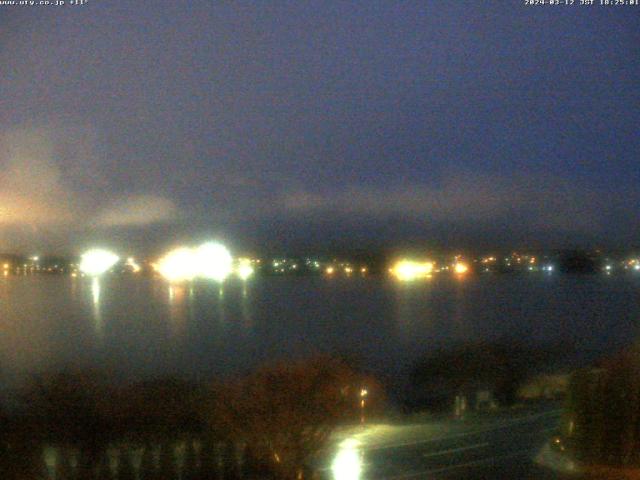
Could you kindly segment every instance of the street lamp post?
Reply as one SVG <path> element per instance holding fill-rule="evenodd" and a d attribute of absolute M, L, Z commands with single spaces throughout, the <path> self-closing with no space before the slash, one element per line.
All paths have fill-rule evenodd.
<path fill-rule="evenodd" d="M 361 388 L 360 393 L 360 414 L 361 412 L 360 418 L 361 424 L 365 424 L 365 413 L 366 397 L 368 394 L 368 390 L 365 388 Z"/>

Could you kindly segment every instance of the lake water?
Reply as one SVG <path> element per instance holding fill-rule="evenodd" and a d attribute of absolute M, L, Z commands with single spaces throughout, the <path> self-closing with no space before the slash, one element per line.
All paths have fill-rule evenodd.
<path fill-rule="evenodd" d="M 0 278 L 0 373 L 8 386 L 32 373 L 72 366 L 106 368 L 130 378 L 180 373 L 192 376 L 229 375 L 268 360 L 325 352 L 353 355 L 381 378 L 402 378 L 419 356 L 458 341 L 509 337 L 532 342 L 561 342 L 585 355 L 612 352 L 636 340 L 640 323 L 640 277 L 533 275 L 489 275 L 459 279 L 440 277 L 425 282 L 401 284 L 382 278 L 352 278 L 291 277 L 255 278 L 245 285 L 232 281 L 222 288 L 207 282 L 172 287 L 158 278 L 109 276 L 98 280 L 51 275 Z"/>

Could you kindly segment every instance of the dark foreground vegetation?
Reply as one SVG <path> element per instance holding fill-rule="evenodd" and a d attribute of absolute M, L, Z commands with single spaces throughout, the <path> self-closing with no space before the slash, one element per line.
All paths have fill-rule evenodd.
<path fill-rule="evenodd" d="M 412 372 L 411 382 L 412 390 L 407 401 L 418 409 L 441 410 L 451 409 L 453 398 L 457 395 L 463 395 L 471 401 L 477 393 L 482 391 L 489 392 L 492 401 L 501 406 L 509 406 L 518 401 L 517 394 L 519 389 L 533 377 L 547 371 L 553 371 L 564 364 L 572 352 L 564 345 L 537 345 L 508 340 L 500 340 L 493 342 L 466 342 L 445 350 L 437 350 L 417 362 Z"/>
<path fill-rule="evenodd" d="M 330 434 L 337 425 L 359 422 L 363 413 L 362 392 L 366 388 L 366 414 L 373 415 L 381 408 L 382 392 L 378 384 L 343 361 L 325 357 L 317 357 L 308 360 L 278 364 L 259 369 L 237 380 L 197 384 L 178 379 L 153 380 L 124 386 L 113 386 L 106 375 L 96 372 L 69 372 L 35 378 L 20 396 L 19 408 L 0 412 L 0 476 L 2 480 L 55 478 L 59 480 L 74 479 L 231 479 L 235 478 L 286 479 L 314 478 L 313 465 L 327 444 Z"/>
<path fill-rule="evenodd" d="M 589 466 L 611 467 L 623 469 L 631 469 L 635 471 L 633 478 L 640 478 L 640 351 L 637 347 L 601 363 L 597 368 L 585 369 L 575 372 L 571 378 L 564 421 L 562 442 L 568 451 L 583 463 Z M 602 473 L 601 478 L 611 478 Z M 620 474 L 619 478 L 629 478 Z"/>
<path fill-rule="evenodd" d="M 266 366 L 232 380 L 195 383 L 177 378 L 162 378 L 130 384 L 114 384 L 105 372 L 87 371 L 40 375 L 29 382 L 10 409 L 0 405 L 0 480 L 54 479 L 58 480 L 199 479 L 299 479 L 324 478 L 318 468 L 327 457 L 330 437 L 336 427 L 353 425 L 382 415 L 384 406 L 383 386 L 344 360 L 321 356 Z M 566 391 L 566 409 L 557 446 L 569 456 L 596 468 L 640 469 L 640 350 L 636 348 L 591 368 L 573 373 Z M 477 392 L 490 392 L 492 405 L 508 406 L 520 401 L 518 389 L 547 368 L 562 364 L 568 353 L 565 346 L 534 346 L 500 341 L 492 343 L 468 343 L 427 355 L 415 366 L 411 380 L 413 390 L 405 399 L 411 409 L 452 411 L 455 397 L 469 398 L 469 408 L 480 409 L 471 402 Z"/>

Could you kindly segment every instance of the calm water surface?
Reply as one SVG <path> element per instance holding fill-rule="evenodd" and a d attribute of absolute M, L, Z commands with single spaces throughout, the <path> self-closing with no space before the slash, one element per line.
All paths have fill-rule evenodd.
<path fill-rule="evenodd" d="M 130 378 L 179 373 L 200 376 L 225 375 L 244 370 L 265 360 L 324 352 L 354 355 L 381 377 L 400 377 L 420 355 L 458 341 L 511 337 L 536 342 L 561 341 L 583 353 L 611 352 L 635 340 L 640 322 L 640 277 L 503 275 L 471 277 L 460 280 L 439 277 L 423 283 L 399 284 L 380 278 L 333 279 L 309 277 L 283 278 L 256 278 L 245 285 L 232 281 L 223 287 L 204 282 L 172 287 L 158 279 L 139 277 L 108 277 L 97 280 L 59 276 L 0 277 L 0 372 L 7 385 L 25 378 L 29 373 L 62 368 L 69 365 L 106 367 Z"/>

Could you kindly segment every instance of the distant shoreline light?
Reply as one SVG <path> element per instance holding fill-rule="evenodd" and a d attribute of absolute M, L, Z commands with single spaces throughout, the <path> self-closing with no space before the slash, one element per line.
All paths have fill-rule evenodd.
<path fill-rule="evenodd" d="M 233 272 L 233 259 L 228 249 L 222 244 L 215 242 L 206 242 L 195 248 L 189 247 L 179 247 L 169 252 L 156 262 L 156 270 L 166 279 L 171 282 L 189 281 L 198 278 L 210 279 L 222 283 Z M 253 272 L 252 267 L 250 272 L 245 269 L 238 273 L 245 279 Z"/>
<path fill-rule="evenodd" d="M 185 247 L 179 247 L 169 252 L 157 262 L 157 271 L 166 279 L 174 282 L 191 280 L 196 276 L 197 266 L 192 249 Z"/>
<path fill-rule="evenodd" d="M 456 274 L 461 275 L 466 274 L 469 270 L 469 268 L 467 264 L 462 262 L 457 262 L 455 265 L 454 270 Z"/>
<path fill-rule="evenodd" d="M 233 259 L 228 249 L 222 244 L 215 242 L 206 242 L 198 247 L 194 252 L 196 265 L 196 276 L 213 280 L 219 282 L 223 282 L 232 272 Z"/>
<path fill-rule="evenodd" d="M 113 267 L 120 259 L 117 255 L 107 250 L 101 249 L 91 249 L 83 254 L 81 257 L 81 261 L 79 267 L 82 273 L 91 276 L 98 276 L 103 274 Z"/>
<path fill-rule="evenodd" d="M 406 259 L 403 259 L 398 262 L 390 269 L 392 274 L 399 280 L 404 281 L 411 281 L 422 278 L 427 278 L 431 276 L 434 269 L 434 264 L 431 262 L 418 262 Z"/>

